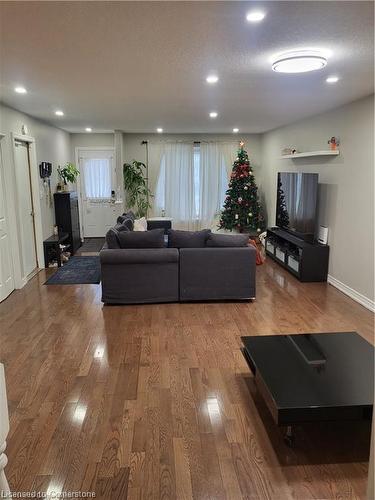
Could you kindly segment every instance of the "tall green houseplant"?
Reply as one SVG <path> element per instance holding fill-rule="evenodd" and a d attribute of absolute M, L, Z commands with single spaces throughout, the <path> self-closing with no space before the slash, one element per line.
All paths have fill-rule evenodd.
<path fill-rule="evenodd" d="M 152 196 L 150 189 L 148 187 L 148 180 L 145 175 L 146 171 L 146 165 L 138 161 L 134 160 L 130 163 L 125 163 L 123 166 L 123 174 L 124 188 L 127 198 L 127 205 L 134 210 L 135 214 L 138 218 L 146 216 L 148 211 L 151 207 L 150 200 Z"/>

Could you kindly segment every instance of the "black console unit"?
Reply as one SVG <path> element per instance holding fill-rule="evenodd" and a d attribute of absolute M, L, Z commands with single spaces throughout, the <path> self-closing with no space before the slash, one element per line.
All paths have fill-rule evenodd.
<path fill-rule="evenodd" d="M 59 232 L 66 233 L 69 235 L 68 242 L 70 246 L 69 249 L 73 255 L 81 245 L 80 228 L 79 220 L 78 199 L 76 192 L 63 192 L 54 194 L 55 214 L 56 224 L 58 227 Z"/>
<path fill-rule="evenodd" d="M 316 243 L 309 243 L 293 235 L 286 231 L 276 227 L 267 230 L 266 245 L 266 254 L 283 267 L 289 271 L 301 281 L 306 282 L 319 282 L 327 280 L 329 256 L 329 246 Z"/>

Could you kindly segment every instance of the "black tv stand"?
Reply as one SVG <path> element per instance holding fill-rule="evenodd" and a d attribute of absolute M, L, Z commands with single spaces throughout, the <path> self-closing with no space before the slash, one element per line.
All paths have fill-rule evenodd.
<path fill-rule="evenodd" d="M 318 282 L 327 281 L 329 254 L 329 246 L 313 242 L 314 243 L 307 242 L 282 229 L 275 227 L 267 229 L 266 246 L 266 254 L 275 261 L 290 272 L 301 281 L 306 282 Z"/>

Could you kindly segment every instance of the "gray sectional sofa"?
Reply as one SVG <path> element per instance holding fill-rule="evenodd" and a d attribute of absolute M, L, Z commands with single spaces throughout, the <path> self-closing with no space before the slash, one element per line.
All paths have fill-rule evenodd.
<path fill-rule="evenodd" d="M 213 234 L 209 230 L 194 232 L 170 230 L 168 246 L 164 246 L 164 229 L 155 229 L 139 234 L 126 234 L 121 228 L 117 234 L 118 242 L 107 236 L 105 245 L 100 253 L 101 269 L 102 299 L 103 303 L 123 304 L 218 300 L 247 300 L 255 298 L 255 288 L 256 252 L 254 248 L 247 245 L 247 235 L 225 235 Z M 139 248 L 143 245 L 149 248 Z"/>

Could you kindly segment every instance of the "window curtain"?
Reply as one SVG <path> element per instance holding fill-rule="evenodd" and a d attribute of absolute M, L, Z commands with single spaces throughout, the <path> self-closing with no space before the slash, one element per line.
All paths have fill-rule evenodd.
<path fill-rule="evenodd" d="M 156 186 L 154 204 L 154 210 L 160 216 L 163 212 L 167 216 L 173 218 L 173 228 L 189 230 L 197 229 L 194 198 L 194 157 L 193 144 L 173 143 L 167 143 L 163 145 L 160 157 L 160 167 Z"/>
<path fill-rule="evenodd" d="M 84 179 L 85 195 L 87 199 L 96 200 L 111 198 L 111 168 L 110 161 L 105 158 L 100 159 L 84 159 L 83 164 L 83 175 Z"/>
<path fill-rule="evenodd" d="M 180 229 L 196 230 L 204 228 L 209 228 L 216 230 L 220 212 L 222 208 L 234 159 L 236 158 L 237 143 L 203 142 L 198 144 L 166 143 L 156 152 L 152 153 L 153 158 L 159 158 L 160 165 L 157 171 L 157 175 L 153 174 L 155 180 L 155 196 L 153 204 L 152 214 L 156 216 L 166 215 L 173 218 L 173 228 Z"/>

